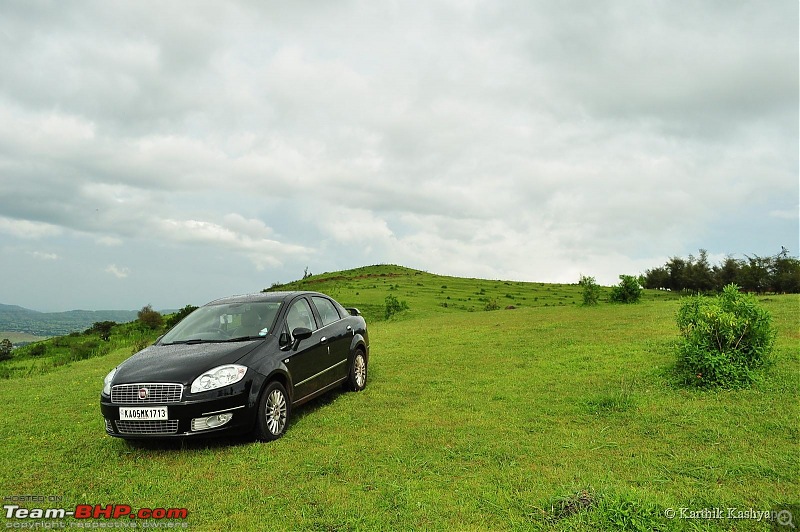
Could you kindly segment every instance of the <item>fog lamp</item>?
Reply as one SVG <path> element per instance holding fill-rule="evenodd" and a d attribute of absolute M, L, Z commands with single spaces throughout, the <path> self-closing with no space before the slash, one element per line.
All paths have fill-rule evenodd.
<path fill-rule="evenodd" d="M 232 413 L 226 413 L 224 414 L 218 414 L 206 417 L 192 419 L 191 427 L 192 431 L 199 431 L 211 429 L 219 427 L 227 423 L 232 419 L 233 415 Z"/>

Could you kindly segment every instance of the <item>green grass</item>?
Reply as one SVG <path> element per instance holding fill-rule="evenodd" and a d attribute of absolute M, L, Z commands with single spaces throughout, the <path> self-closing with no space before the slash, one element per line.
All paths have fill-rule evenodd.
<path fill-rule="evenodd" d="M 81 333 L 75 332 L 68 335 L 45 339 L 16 349 L 12 351 L 12 358 L 0 362 L 0 379 L 5 379 L 44 374 L 77 361 L 105 355 L 121 347 L 129 353 L 140 350 L 154 341 L 161 332 L 142 327 L 136 322 L 114 325 L 107 340 L 102 339 L 99 334 L 88 331 Z"/>
<path fill-rule="evenodd" d="M 677 301 L 669 295 L 650 294 L 642 304 L 587 307 L 559 301 L 569 295 L 579 298 L 578 288 L 437 277 L 413 273 L 384 279 L 398 289 L 381 292 L 383 271 L 367 270 L 317 284 L 349 304 L 377 311 L 388 292 L 408 302 L 410 309 L 387 321 L 370 321 L 371 351 L 369 382 L 365 392 L 332 394 L 299 408 L 284 438 L 266 445 L 245 439 L 134 445 L 104 436 L 97 398 L 105 373 L 131 353 L 123 346 L 107 355 L 78 362 L 43 375 L 0 381 L 0 400 L 8 406 L 0 420 L 0 495 L 62 495 L 66 506 L 115 503 L 143 507 L 187 507 L 192 529 L 390 530 L 707 529 L 766 530 L 769 524 L 746 521 L 665 519 L 666 508 L 750 508 L 768 510 L 799 502 L 798 401 L 800 298 L 774 295 L 762 303 L 773 314 L 779 333 L 773 364 L 758 383 L 747 389 L 712 391 L 680 388 L 674 375 Z M 515 310 L 481 311 L 439 306 L 443 296 L 459 298 L 494 296 L 503 292 L 515 294 Z"/>

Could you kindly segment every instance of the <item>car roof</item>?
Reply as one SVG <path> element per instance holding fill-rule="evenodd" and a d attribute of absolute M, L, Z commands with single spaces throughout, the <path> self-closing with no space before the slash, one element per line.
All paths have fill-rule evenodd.
<path fill-rule="evenodd" d="M 281 302 L 286 301 L 296 296 L 305 294 L 314 295 L 322 295 L 316 292 L 304 291 L 275 291 L 273 292 L 262 292 L 250 294 L 237 295 L 216 299 L 206 304 L 206 306 L 233 303 L 271 302 Z"/>

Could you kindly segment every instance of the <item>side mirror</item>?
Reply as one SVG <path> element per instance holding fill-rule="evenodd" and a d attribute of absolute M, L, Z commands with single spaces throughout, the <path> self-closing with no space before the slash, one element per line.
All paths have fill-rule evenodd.
<path fill-rule="evenodd" d="M 313 333 L 310 329 L 303 327 L 297 327 L 292 331 L 292 335 L 294 338 L 294 343 L 292 347 L 293 350 L 296 350 L 299 345 L 300 341 L 310 338 Z"/>

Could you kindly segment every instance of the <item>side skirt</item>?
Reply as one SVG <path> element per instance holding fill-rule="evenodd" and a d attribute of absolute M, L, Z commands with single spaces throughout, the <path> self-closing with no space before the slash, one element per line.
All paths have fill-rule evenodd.
<path fill-rule="evenodd" d="M 302 404 L 330 390 L 345 381 L 348 377 L 344 377 L 320 389 L 295 401 L 293 401 L 292 406 L 297 406 Z"/>

